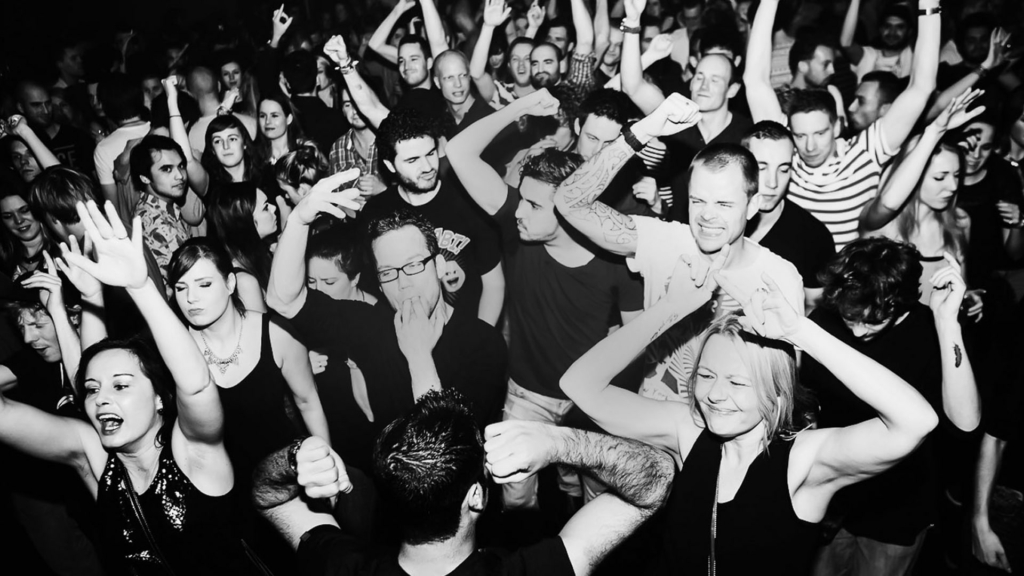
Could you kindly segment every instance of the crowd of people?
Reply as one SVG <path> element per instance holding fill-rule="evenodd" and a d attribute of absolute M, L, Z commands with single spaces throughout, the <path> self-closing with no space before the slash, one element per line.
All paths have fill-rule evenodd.
<path fill-rule="evenodd" d="M 53 38 L 51 64 L 0 84 L 0 300 L 7 320 L 0 327 L 0 518 L 9 548 L 4 574 L 476 575 L 777 574 L 817 576 L 990 575 L 1024 567 L 1024 207 L 1024 5 L 1012 0 L 489 0 L 323 1 L 244 7 L 261 16 L 176 34 L 118 32 L 115 37 Z"/>

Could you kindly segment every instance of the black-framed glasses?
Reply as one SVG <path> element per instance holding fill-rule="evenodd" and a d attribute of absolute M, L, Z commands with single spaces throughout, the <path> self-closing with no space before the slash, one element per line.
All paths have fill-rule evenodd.
<path fill-rule="evenodd" d="M 397 280 L 400 271 L 404 272 L 407 276 L 411 276 L 419 274 L 425 270 L 426 264 L 434 258 L 434 255 L 430 255 L 421 260 L 411 262 L 399 268 L 389 268 L 377 271 L 377 276 L 380 283 L 388 283 Z"/>

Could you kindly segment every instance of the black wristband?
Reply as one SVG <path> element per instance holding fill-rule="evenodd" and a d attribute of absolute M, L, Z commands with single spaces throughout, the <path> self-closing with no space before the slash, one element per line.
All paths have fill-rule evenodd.
<path fill-rule="evenodd" d="M 628 145 L 637 153 L 641 152 L 645 148 L 645 144 L 641 143 L 639 140 L 631 130 L 632 124 L 630 124 L 622 128 L 621 134 Z"/>

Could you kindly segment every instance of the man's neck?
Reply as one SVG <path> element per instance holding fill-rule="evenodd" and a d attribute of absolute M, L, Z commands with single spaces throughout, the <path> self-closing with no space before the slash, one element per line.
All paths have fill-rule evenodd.
<path fill-rule="evenodd" d="M 422 82 L 414 86 L 410 85 L 410 89 L 418 89 L 431 90 L 431 82 L 429 74 L 426 79 Z"/>
<path fill-rule="evenodd" d="M 471 94 L 467 96 L 466 100 L 459 104 L 448 103 L 449 109 L 455 119 L 456 124 L 461 124 L 465 116 L 475 102 L 475 97 Z"/>
<path fill-rule="evenodd" d="M 475 539 L 471 530 L 462 530 L 452 538 L 443 542 L 415 545 L 404 543 L 399 547 L 398 562 L 401 568 L 411 576 L 443 576 L 452 572 L 468 558 L 476 550 Z"/>
<path fill-rule="evenodd" d="M 564 266 L 571 268 L 575 268 L 589 263 L 593 258 L 593 253 L 588 249 L 576 241 L 565 229 L 561 229 L 554 238 L 543 243 L 545 249 L 551 257 Z"/>
<path fill-rule="evenodd" d="M 804 75 L 798 72 L 793 78 L 791 83 L 791 87 L 795 89 L 806 89 L 810 87 Z"/>
<path fill-rule="evenodd" d="M 201 112 L 201 116 L 216 116 L 217 110 L 221 103 L 213 94 L 199 98 L 197 102 Z"/>
<path fill-rule="evenodd" d="M 375 143 L 376 135 L 368 126 L 360 129 L 352 128 L 353 139 L 361 146 L 367 149 Z"/>
<path fill-rule="evenodd" d="M 697 126 L 705 142 L 708 143 L 721 134 L 728 126 L 731 122 L 733 117 L 726 104 L 722 108 L 701 113 L 701 118 L 698 122 Z"/>
<path fill-rule="evenodd" d="M 60 125 L 56 122 L 52 122 L 51 124 L 45 127 L 39 128 L 32 128 L 38 133 L 43 133 L 51 140 L 56 137 L 60 129 Z"/>
<path fill-rule="evenodd" d="M 768 234 L 781 217 L 786 203 L 783 198 L 772 211 L 764 212 L 759 212 L 756 217 L 754 230 L 748 236 L 751 240 L 759 242 Z"/>
<path fill-rule="evenodd" d="M 412 206 L 421 206 L 427 204 L 436 197 L 439 192 L 441 185 L 441 181 L 439 179 L 433 190 L 428 192 L 411 192 L 403 186 L 399 185 L 398 190 L 399 196 L 406 202 Z"/>

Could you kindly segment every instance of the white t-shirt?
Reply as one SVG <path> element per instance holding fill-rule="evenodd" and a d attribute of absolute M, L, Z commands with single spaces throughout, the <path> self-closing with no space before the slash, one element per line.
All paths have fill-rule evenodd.
<path fill-rule="evenodd" d="M 210 123 L 217 115 L 211 115 L 202 117 L 194 123 L 189 131 L 188 136 L 190 145 L 196 158 L 200 158 L 205 149 L 205 141 L 207 129 Z M 250 116 L 243 114 L 233 113 L 234 116 L 241 120 L 251 138 L 255 141 L 257 130 L 257 124 L 255 119 Z"/>
<path fill-rule="evenodd" d="M 115 185 L 115 180 L 113 173 L 115 160 L 123 153 L 128 142 L 146 136 L 150 131 L 150 123 L 146 122 L 135 126 L 118 128 L 97 144 L 94 153 L 94 162 L 98 180 L 101 185 Z"/>
<path fill-rule="evenodd" d="M 885 57 L 879 49 L 864 45 L 862 58 L 855 68 L 858 81 L 862 80 L 863 76 L 872 71 L 885 71 L 890 72 L 901 78 L 909 77 L 912 68 L 913 58 L 913 49 L 907 45 L 900 53 L 893 57 Z"/>
<path fill-rule="evenodd" d="M 642 396 L 659 400 L 686 401 L 686 386 L 696 355 L 697 338 L 712 321 L 728 312 L 741 311 L 741 305 L 722 290 L 715 299 L 677 324 L 652 343 L 646 350 L 645 378 L 640 390 Z M 688 225 L 675 222 L 664 222 L 654 218 L 633 216 L 638 235 L 636 255 L 626 261 L 632 271 L 640 273 L 644 279 L 644 308 L 650 308 L 664 296 L 680 256 L 684 254 L 697 254 L 699 250 Z M 725 271 L 737 284 L 750 292 L 765 286 L 761 276 L 766 273 L 779 285 L 789 303 L 803 316 L 804 310 L 804 295 L 802 278 L 794 265 L 754 242 L 744 238 L 746 249 L 758 250 L 753 262 L 743 268 L 730 268 Z"/>

